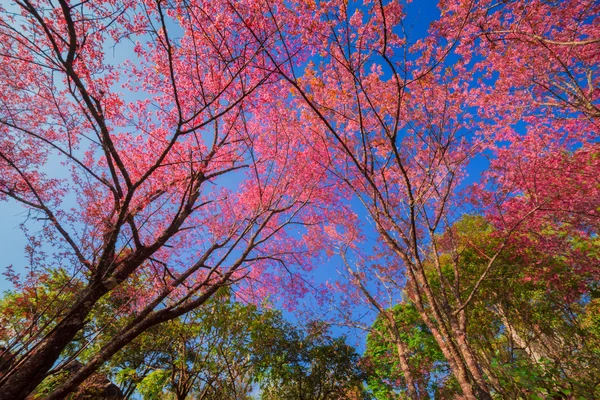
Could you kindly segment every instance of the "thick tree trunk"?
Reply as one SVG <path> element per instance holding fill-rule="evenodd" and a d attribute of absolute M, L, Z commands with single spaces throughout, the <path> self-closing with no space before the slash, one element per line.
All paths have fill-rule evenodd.
<path fill-rule="evenodd" d="M 17 400 L 26 398 L 42 381 L 58 359 L 61 353 L 83 327 L 87 317 L 94 305 L 108 290 L 103 286 L 97 285 L 89 288 L 85 293 L 82 298 L 60 322 L 41 341 L 26 357 L 15 364 L 4 378 L 0 388 L 0 400 Z"/>
<path fill-rule="evenodd" d="M 213 285 L 194 301 L 181 306 L 175 309 L 163 309 L 144 315 L 138 316 L 139 320 L 135 320 L 109 342 L 79 371 L 66 382 L 55 390 L 46 400 L 62 400 L 116 353 L 145 331 L 151 327 L 172 319 L 176 318 L 194 309 L 205 303 L 216 291 L 218 291 L 229 278 L 233 271 L 231 271 L 221 279 L 221 281 Z M 155 308 L 152 304 L 148 307 Z"/>
<path fill-rule="evenodd" d="M 497 313 L 500 317 L 503 324 L 508 335 L 514 343 L 526 353 L 532 361 L 539 365 L 543 366 L 542 360 L 546 355 L 546 358 L 550 358 L 547 354 L 537 351 L 536 347 L 531 343 L 523 338 L 509 320 L 506 313 L 500 305 L 497 309 Z M 538 334 L 539 339 L 544 337 L 542 335 Z"/>
<path fill-rule="evenodd" d="M 72 377 L 66 382 L 54 391 L 51 395 L 47 397 L 47 400 L 56 400 L 63 399 L 84 381 L 105 362 L 116 353 L 151 326 L 158 324 L 163 321 L 154 320 L 147 320 L 141 323 L 114 338 L 94 357 L 85 365 Z"/>

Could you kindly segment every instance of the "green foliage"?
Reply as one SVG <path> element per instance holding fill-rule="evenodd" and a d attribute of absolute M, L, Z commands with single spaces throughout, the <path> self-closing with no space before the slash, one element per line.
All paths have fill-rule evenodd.
<path fill-rule="evenodd" d="M 493 269 L 483 282 L 480 289 L 468 308 L 467 332 L 471 344 L 484 366 L 488 364 L 487 378 L 500 398 L 520 399 L 541 398 L 594 398 L 600 395 L 597 388 L 600 374 L 600 364 L 594 350 L 598 341 L 593 332 L 594 301 L 589 299 L 593 292 L 588 284 L 588 277 L 578 274 L 563 254 L 544 252 L 536 243 L 545 239 L 543 235 L 560 236 L 563 232 L 552 230 L 542 232 L 529 238 L 530 247 L 507 246 L 496 261 Z M 481 255 L 489 252 L 498 244 L 494 231 L 482 217 L 465 217 L 453 226 L 453 240 L 457 247 L 446 254 L 446 269 L 450 269 L 451 256 L 460 254 L 461 283 L 466 288 L 463 299 L 490 261 Z M 571 250 L 583 251 L 590 257 L 598 257 L 598 245 L 589 242 L 583 243 L 573 238 Z M 544 270 L 561 277 L 560 282 L 552 283 L 536 278 Z"/>
<path fill-rule="evenodd" d="M 144 400 L 158 400 L 163 398 L 163 391 L 168 382 L 170 375 L 169 371 L 158 369 L 151 372 L 147 375 L 142 380 L 137 387 L 138 392 L 141 394 Z"/>
<path fill-rule="evenodd" d="M 409 352 L 408 357 L 411 370 L 417 381 L 418 389 L 422 394 L 438 391 L 441 382 L 445 383 L 448 372 L 448 366 L 433 336 L 422 321 L 414 305 L 409 302 L 394 305 L 392 310 L 399 332 L 400 340 L 408 346 Z M 367 343 L 364 357 L 369 366 L 368 385 L 377 399 L 384 400 L 402 398 L 406 395 L 407 388 L 398 360 L 396 344 L 388 329 L 384 316 L 379 316 L 372 325 L 372 330 L 367 337 Z"/>
<path fill-rule="evenodd" d="M 534 245 L 536 241 L 544 240 L 543 235 L 564 235 L 555 229 L 530 238 L 532 245 L 528 247 L 515 247 L 509 243 L 495 261 L 494 266 L 481 282 L 479 290 L 465 309 L 466 333 L 473 351 L 483 369 L 495 397 L 506 399 L 557 398 L 599 398 L 600 392 L 600 305 L 596 282 L 590 281 L 588 275 L 577 273 L 564 255 L 544 252 Z M 494 253 L 501 243 L 493 228 L 482 216 L 465 216 L 438 238 L 438 251 L 441 273 L 448 284 L 444 290 L 432 256 L 425 271 L 432 288 L 438 297 L 447 299 L 450 307 L 456 307 L 459 303 L 449 287 L 455 287 L 457 271 L 459 275 L 459 301 L 463 303 L 487 267 L 490 259 L 488 255 Z M 449 366 L 415 308 L 409 301 L 395 306 L 392 310 L 402 341 L 409 349 L 408 360 L 421 396 L 432 395 L 436 398 L 451 398 L 460 393 L 450 373 Z M 366 359 L 370 367 L 369 386 L 378 399 L 386 400 L 406 397 L 406 385 L 399 363 L 393 338 L 384 317 L 378 316 L 367 339 Z M 600 261 L 597 240 L 583 242 L 577 238 L 570 238 L 571 250 Z M 541 271 L 551 271 L 562 278 L 557 285 L 535 278 Z"/>
<path fill-rule="evenodd" d="M 332 338 L 325 325 L 317 323 L 311 325 L 305 334 L 290 327 L 284 331 L 280 331 L 276 339 L 269 347 L 270 356 L 266 359 L 268 363 L 262 364 L 262 376 L 260 380 L 261 390 L 261 400 L 293 400 L 297 399 L 312 400 L 343 399 L 348 398 L 367 399 L 368 395 L 363 388 L 363 382 L 366 377 L 358 355 L 352 347 L 347 344 L 344 337 Z"/>
<path fill-rule="evenodd" d="M 65 270 L 57 269 L 37 276 L 37 286 L 25 286 L 18 290 L 5 292 L 0 301 L 0 343 L 9 348 L 14 345 L 27 347 L 29 343 L 33 343 L 53 328 L 58 320 L 66 312 L 66 306 L 72 302 L 75 294 L 81 286 L 79 281 L 69 276 Z"/>
<path fill-rule="evenodd" d="M 279 311 L 235 302 L 228 290 L 222 290 L 201 307 L 179 318 L 149 329 L 112 357 L 99 373 L 95 374 L 77 389 L 76 398 L 95 399 L 102 395 L 97 386 L 109 384 L 108 378 L 119 385 L 126 399 L 136 393 L 144 399 L 182 399 L 194 397 L 217 400 L 250 398 L 251 392 L 258 386 L 264 387 L 262 396 L 266 399 L 298 398 L 300 392 L 304 398 L 317 400 L 344 398 L 347 392 L 364 399 L 362 385 L 364 377 L 355 349 L 345 343 L 345 338 L 332 338 L 323 325 L 315 324 L 306 333 L 285 321 Z M 126 293 L 138 283 L 134 276 L 120 292 L 115 291 L 97 303 L 85 328 L 63 354 L 61 361 L 74 357 L 84 363 L 135 317 L 135 308 L 130 308 Z M 3 340 L 10 345 L 10 336 L 23 321 L 32 321 L 41 316 L 59 315 L 61 309 L 48 313 L 53 304 L 52 299 L 72 300 L 72 289 L 79 284 L 59 270 L 40 281 L 40 285 L 28 292 L 7 293 L 0 303 L 5 328 Z M 49 394 L 71 376 L 72 370 L 63 368 L 48 376 L 37 389 L 35 394 L 39 399 Z M 48 324 L 44 329 L 51 329 L 52 319 Z"/>
<path fill-rule="evenodd" d="M 72 392 L 66 398 L 66 400 L 122 400 L 123 396 L 119 388 L 110 381 L 105 374 L 96 372 L 89 377 Z M 36 389 L 32 396 L 33 399 L 44 399 L 82 367 L 82 364 L 77 361 L 72 361 L 64 368 L 62 368 L 46 377 Z"/>
<path fill-rule="evenodd" d="M 58 372 L 47 377 L 38 387 L 35 392 L 33 396 L 34 399 L 42 399 L 53 392 L 54 390 L 68 378 L 70 374 L 67 370 L 62 370 Z"/>
<path fill-rule="evenodd" d="M 262 310 L 253 305 L 244 305 L 233 300 L 228 291 L 221 291 L 202 307 L 180 318 L 155 327 L 139 337 L 115 356 L 109 365 L 125 392 L 135 388 L 147 398 L 161 394 L 171 393 L 175 398 L 184 398 L 195 393 L 202 393 L 207 398 L 217 399 L 236 398 L 243 399 L 250 391 L 254 380 L 257 363 L 264 358 L 259 341 L 284 322 L 279 312 L 266 309 Z"/>

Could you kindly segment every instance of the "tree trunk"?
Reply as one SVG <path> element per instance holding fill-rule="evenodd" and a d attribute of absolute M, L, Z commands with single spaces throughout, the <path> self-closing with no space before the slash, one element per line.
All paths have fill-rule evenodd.
<path fill-rule="evenodd" d="M 0 388 L 0 400 L 17 400 L 26 398 L 42 381 L 46 376 L 47 372 L 53 367 L 62 352 L 84 326 L 85 320 L 96 302 L 108 291 L 103 285 L 93 285 L 86 291 L 82 298 L 69 312 L 36 346 L 25 358 L 16 363 L 4 378 Z"/>
<path fill-rule="evenodd" d="M 188 394 L 187 392 L 182 392 L 184 393 L 177 392 L 176 394 L 177 400 L 184 400 L 186 399 Z"/>
<path fill-rule="evenodd" d="M 409 290 L 408 295 L 415 306 L 420 316 L 425 324 L 432 334 L 436 342 L 439 346 L 444 356 L 449 363 L 452 371 L 461 389 L 464 398 L 470 400 L 476 400 L 474 388 L 469 375 L 467 367 L 461 357 L 455 341 L 446 324 L 445 314 L 441 312 L 435 296 L 424 273 L 423 265 L 415 265 L 410 258 L 394 240 L 389 234 L 384 226 L 377 224 L 378 231 L 381 233 L 385 241 L 396 254 L 405 262 L 408 276 L 406 284 Z M 489 394 L 483 398 L 492 398 Z"/>
<path fill-rule="evenodd" d="M 431 326 L 428 327 L 446 359 L 450 363 L 451 369 L 461 389 L 464 398 L 470 400 L 476 400 L 479 398 L 475 396 L 476 389 L 472 383 L 467 369 L 454 344 L 451 337 L 444 337 L 440 332 L 435 325 L 432 324 L 430 319 Z"/>
<path fill-rule="evenodd" d="M 409 271 L 410 275 L 407 284 L 412 287 L 414 295 L 410 296 L 423 321 L 432 334 L 440 348 L 444 356 L 449 363 L 452 371 L 460 387 L 464 398 L 470 400 L 476 400 L 475 393 L 468 371 L 451 336 L 443 322 L 442 317 L 436 304 L 431 304 L 430 311 L 426 310 L 422 297 L 422 292 L 415 281 L 415 275 Z M 431 318 L 429 312 L 431 312 L 436 322 Z M 432 296 L 427 296 L 429 300 L 434 300 Z"/>
<path fill-rule="evenodd" d="M 62 385 L 57 388 L 52 394 L 47 397 L 47 400 L 56 400 L 63 399 L 84 381 L 105 362 L 116 353 L 151 326 L 158 324 L 163 321 L 157 321 L 147 320 L 143 323 L 139 324 L 114 338 L 94 357 L 79 371 Z"/>
<path fill-rule="evenodd" d="M 415 382 L 412 375 L 406 356 L 406 347 L 402 341 L 396 341 L 396 347 L 399 359 L 401 369 L 405 379 L 409 398 L 416 400 L 420 398 L 417 391 Z"/>
<path fill-rule="evenodd" d="M 399 331 L 393 313 L 386 313 L 388 320 L 391 336 L 393 337 L 397 352 L 400 367 L 404 376 L 407 388 L 409 398 L 416 400 L 420 398 L 417 390 L 417 386 L 408 362 L 408 349 L 406 344 L 401 340 Z"/>
<path fill-rule="evenodd" d="M 458 323 L 448 310 L 441 309 L 422 269 L 413 265 L 410 276 L 415 281 L 413 285 L 417 309 L 421 317 L 434 337 L 445 357 L 448 361 L 465 397 L 469 399 L 490 400 L 492 398 L 470 349 L 465 333 L 459 330 Z M 423 291 L 429 307 L 424 307 L 421 297 Z M 450 328 L 446 324 L 446 320 L 450 324 Z"/>
<path fill-rule="evenodd" d="M 492 398 L 486 383 L 481 372 L 477 361 L 475 357 L 465 332 L 455 330 L 454 335 L 456 339 L 459 350 L 465 362 L 467 368 L 473 377 L 477 387 L 476 388 L 478 399 L 482 399 L 491 400 Z"/>
<path fill-rule="evenodd" d="M 172 319 L 176 318 L 194 309 L 205 303 L 216 291 L 218 291 L 229 278 L 233 271 L 222 278 L 220 282 L 215 283 L 200 296 L 192 302 L 174 309 L 163 309 L 146 315 L 138 321 L 134 321 L 124 329 L 108 343 L 79 371 L 66 382 L 57 388 L 46 400 L 62 400 L 94 372 L 105 362 L 120 350 L 141 334 L 151 327 Z"/>

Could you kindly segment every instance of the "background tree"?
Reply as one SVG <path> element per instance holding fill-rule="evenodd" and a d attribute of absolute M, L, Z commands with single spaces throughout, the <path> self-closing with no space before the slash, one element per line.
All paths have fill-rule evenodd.
<path fill-rule="evenodd" d="M 199 309 L 151 328 L 129 343 L 65 398 L 105 398 L 108 392 L 114 398 L 124 399 L 139 396 L 145 399 L 171 398 L 176 399 L 196 398 L 201 399 L 251 399 L 259 386 L 264 388 L 261 395 L 267 398 L 343 398 L 346 392 L 351 392 L 358 398 L 367 398 L 362 385 L 366 377 L 359 357 L 354 348 L 348 345 L 343 337 L 332 337 L 325 325 L 315 322 L 307 332 L 285 320 L 279 311 L 234 301 L 231 291 L 224 287 Z M 64 352 L 58 364 L 34 391 L 33 398 L 47 398 L 70 379 L 121 329 L 136 316 L 117 311 L 123 306 L 123 299 L 113 292 L 98 303 L 85 327 Z M 50 298 L 58 292 L 65 294 L 64 286 L 67 276 L 59 271 L 35 289 L 39 297 L 29 297 L 27 293 L 7 293 L 1 303 L 0 313 L 6 327 L 18 326 L 23 319 L 22 315 L 36 309 L 41 292 Z M 11 341 L 11 331 L 0 338 L 3 344 Z"/>
<path fill-rule="evenodd" d="M 260 380 L 261 400 L 287 399 L 324 400 L 346 398 L 352 395 L 356 398 L 367 399 L 368 395 L 362 387 L 366 376 L 359 356 L 352 347 L 347 344 L 344 337 L 332 338 L 325 325 L 321 323 L 314 323 L 308 327 L 306 334 L 296 330 L 288 330 L 281 332 L 279 337 L 274 340 L 268 350 L 272 357 L 263 370 L 263 376 Z"/>
<path fill-rule="evenodd" d="M 204 308 L 192 312 L 185 316 L 156 327 L 142 335 L 119 353 L 107 365 L 117 377 L 122 386 L 137 388 L 139 392 L 171 393 L 178 399 L 184 399 L 190 396 L 200 399 L 241 399 L 248 398 L 256 379 L 258 367 L 265 356 L 259 344 L 266 332 L 270 332 L 274 329 L 282 330 L 283 320 L 278 312 L 271 310 L 259 310 L 255 305 L 244 305 L 234 302 L 229 293 L 223 292 L 209 301 Z M 136 358 L 146 360 L 133 368 L 129 361 Z"/>
<path fill-rule="evenodd" d="M 466 332 L 469 336 L 479 365 L 489 368 L 485 375 L 496 377 L 497 381 L 491 383 L 495 395 L 501 398 L 593 398 L 597 396 L 596 340 L 588 315 L 595 310 L 595 286 L 589 287 L 577 296 L 573 296 L 573 288 L 581 288 L 581 276 L 563 270 L 561 274 L 572 281 L 556 286 L 531 278 L 537 268 L 565 269 L 566 265 L 563 257 L 550 254 L 540 254 L 536 248 L 526 249 L 510 246 L 498 259 L 497 266 L 482 285 L 481 294 L 471 304 Z M 486 244 L 492 246 L 497 239 L 490 223 L 481 217 L 466 216 L 440 237 L 442 270 L 448 276 L 452 276 L 453 260 L 460 256 L 464 285 L 473 285 L 487 263 L 484 252 L 479 252 Z M 451 397 L 457 389 L 452 379 L 447 380 L 448 366 L 419 316 L 408 304 L 394 309 L 399 325 L 411 333 L 403 337 L 412 349 L 418 349 L 411 357 L 421 368 L 421 374 L 430 379 L 428 393 L 436 393 L 436 397 Z M 373 333 L 368 337 L 366 355 L 375 372 L 368 378 L 376 397 L 384 399 L 395 395 L 393 390 L 406 391 L 401 369 L 398 368 L 393 345 L 384 328 L 381 315 L 375 322 Z M 431 283 L 437 295 L 443 286 L 435 279 L 434 267 L 430 265 Z M 539 262 L 528 264 L 534 256 Z"/>
<path fill-rule="evenodd" d="M 483 360 L 479 365 L 485 365 L 492 369 L 491 374 L 499 378 L 493 389 L 505 398 L 549 397 L 554 396 L 597 397 L 596 380 L 598 365 L 595 361 L 594 348 L 595 338 L 590 329 L 583 322 L 585 317 L 593 308 L 596 282 L 591 284 L 587 276 L 578 274 L 569 264 L 570 260 L 559 253 L 542 253 L 538 247 L 522 248 L 512 243 L 498 260 L 496 269 L 482 285 L 482 292 L 472 305 L 471 318 L 467 331 L 472 339 L 478 358 Z M 452 231 L 443 234 L 454 242 L 449 253 L 444 257 L 447 261 L 456 256 L 455 249 L 464 261 L 466 282 L 479 274 L 486 264 L 486 260 L 478 250 L 486 243 L 493 243 L 495 234 L 490 224 L 481 217 L 466 217 L 455 224 Z M 552 270 L 564 278 L 561 285 L 533 278 L 540 270 Z"/>

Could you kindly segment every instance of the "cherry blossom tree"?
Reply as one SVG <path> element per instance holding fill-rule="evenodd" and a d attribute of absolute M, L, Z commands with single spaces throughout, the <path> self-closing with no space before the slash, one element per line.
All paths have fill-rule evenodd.
<path fill-rule="evenodd" d="M 324 246 L 308 246 L 307 240 L 333 205 L 314 147 L 285 120 L 286 111 L 275 100 L 286 96 L 266 49 L 278 54 L 288 50 L 301 59 L 301 49 L 279 41 L 272 21 L 264 17 L 268 4 L 249 1 L 233 6 L 226 1 L 81 2 L 20 0 L 0 10 L 0 105 L 0 199 L 19 202 L 40 225 L 27 231 L 34 243 L 45 243 L 45 250 L 30 245 L 31 270 L 42 271 L 62 268 L 83 286 L 64 285 L 70 296 L 49 298 L 43 326 L 37 326 L 40 314 L 32 314 L 10 343 L 11 368 L 0 376 L 0 399 L 25 398 L 61 359 L 61 353 L 88 322 L 88 316 L 100 299 L 110 293 L 123 299 L 122 313 L 134 317 L 87 363 L 49 398 L 62 398 L 106 360 L 148 328 L 180 316 L 202 305 L 222 286 L 237 283 L 238 290 L 259 298 L 273 289 L 285 286 L 290 298 L 302 294 L 302 282 L 296 276 Z M 110 62 L 112 54 L 124 54 L 123 61 Z M 254 28 L 252 36 L 243 28 L 248 23 Z"/>
<path fill-rule="evenodd" d="M 523 248 L 534 246 L 543 251 L 564 256 L 570 260 L 574 273 L 582 277 L 581 285 L 585 286 L 598 277 L 596 264 L 573 244 L 579 242 L 591 243 L 594 234 L 598 232 L 600 217 L 598 206 L 598 174 L 599 98 L 600 77 L 598 71 L 600 56 L 599 4 L 591 1 L 571 1 L 556 3 L 536 1 L 502 3 L 482 2 L 473 13 L 457 51 L 464 58 L 472 60 L 473 68 L 480 71 L 475 92 L 480 120 L 479 127 L 486 147 L 494 154 L 487 176 L 488 190 L 476 190 L 481 205 L 499 229 L 505 229 L 519 219 L 532 207 L 538 210 L 518 228 L 514 239 L 522 241 Z M 455 9 L 466 6 L 456 2 L 446 4 L 445 17 L 438 26 L 441 31 L 457 26 Z M 541 268 L 536 278 L 550 281 L 556 286 L 560 281 L 552 271 Z"/>
<path fill-rule="evenodd" d="M 304 35 L 286 29 L 284 17 L 271 13 L 283 42 L 299 35 L 318 55 L 300 73 L 279 66 L 277 72 L 288 82 L 295 97 L 293 101 L 308 129 L 329 143 L 330 172 L 346 185 L 343 189 L 359 200 L 375 225 L 382 243 L 396 259 L 385 268 L 363 267 L 364 274 L 378 274 L 369 281 L 395 285 L 408 296 L 444 354 L 466 398 L 491 398 L 492 389 L 500 383 L 474 352 L 466 330 L 470 306 L 509 242 L 550 222 L 587 240 L 597 233 L 597 182 L 589 177 L 598 172 L 597 157 L 598 7 L 595 2 L 505 2 L 441 1 L 441 18 L 431 25 L 428 36 L 414 42 L 407 31 L 402 3 L 396 1 L 367 3 L 362 5 L 332 2 L 294 4 L 308 33 Z M 488 263 L 474 281 L 463 281 L 460 255 L 456 252 L 450 276 L 442 270 L 440 234 L 448 230 L 468 210 L 492 215 L 499 232 L 495 245 L 478 248 Z M 460 189 L 471 161 L 476 155 L 491 157 L 491 168 L 482 183 L 462 195 Z M 383 303 L 368 295 L 363 275 L 350 273 L 369 304 Z M 352 248 L 355 236 L 333 231 L 343 248 Z M 556 176 L 557 165 L 565 165 L 568 177 L 565 183 Z M 273 65 L 284 64 L 281 55 L 268 51 Z M 406 283 L 394 279 L 399 269 L 405 271 Z M 575 193 L 557 189 L 564 183 L 577 189 Z M 595 265 L 580 266 L 574 261 L 573 268 L 591 271 Z M 438 294 L 431 285 L 434 281 L 443 286 Z M 563 247 L 572 249 L 572 242 L 562 240 Z M 576 160 L 585 160 L 587 166 L 582 168 Z"/>
<path fill-rule="evenodd" d="M 459 64 L 455 69 L 445 69 L 442 62 L 452 45 L 434 45 L 435 37 L 414 46 L 421 55 L 412 62 L 406 54 L 409 50 L 401 31 L 402 13 L 400 4 L 392 2 L 386 5 L 371 4 L 366 11 L 356 10 L 353 15 L 342 3 L 338 10 L 322 9 L 323 33 L 327 39 L 321 53 L 327 58 L 318 64 L 309 65 L 300 80 L 280 69 L 281 73 L 293 87 L 298 99 L 297 103 L 317 130 L 330 141 L 330 151 L 334 160 L 331 170 L 361 202 L 375 224 L 384 244 L 394 254 L 396 261 L 388 266 L 390 277 L 401 267 L 405 272 L 407 293 L 448 360 L 466 398 L 489 398 L 489 391 L 464 334 L 464 293 L 456 291 L 448 298 L 436 298 L 425 273 L 426 265 L 437 261 L 426 252 L 428 247 L 435 246 L 436 233 L 448 225 L 457 199 L 453 196 L 467 162 L 477 150 L 476 145 L 467 139 L 464 129 L 469 117 L 461 109 L 471 101 L 463 84 L 470 74 Z"/>

